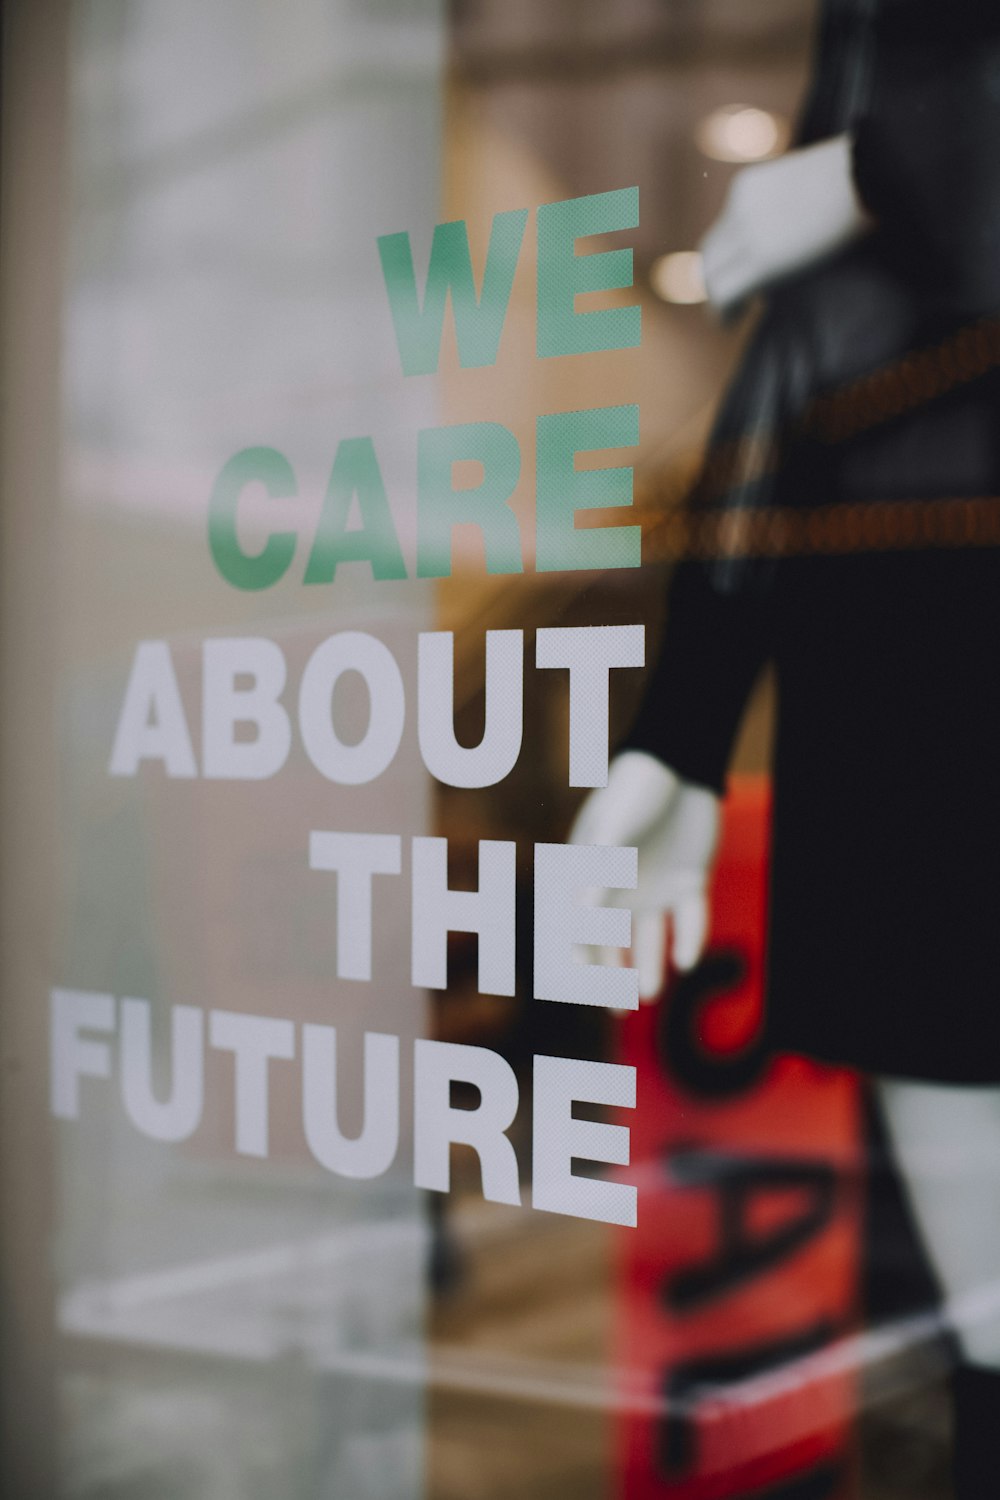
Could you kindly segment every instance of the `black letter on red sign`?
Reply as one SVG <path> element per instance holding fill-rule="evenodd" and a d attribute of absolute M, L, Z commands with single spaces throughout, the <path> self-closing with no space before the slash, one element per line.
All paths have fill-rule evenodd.
<path fill-rule="evenodd" d="M 747 962 L 735 949 L 710 952 L 694 969 L 678 977 L 671 987 L 661 1009 L 658 1046 L 663 1067 L 688 1093 L 705 1098 L 730 1097 L 751 1088 L 761 1077 L 772 1057 L 761 1035 L 753 1037 L 746 1046 L 732 1053 L 712 1054 L 698 1042 L 697 1029 L 702 1010 L 706 1004 L 737 988 L 747 978 Z"/>
<path fill-rule="evenodd" d="M 758 1275 L 799 1249 L 826 1227 L 833 1216 L 836 1192 L 836 1173 L 828 1163 L 814 1159 L 751 1157 L 697 1148 L 673 1150 L 667 1158 L 671 1175 L 680 1186 L 713 1190 L 718 1195 L 720 1212 L 719 1249 L 708 1261 L 688 1267 L 673 1275 L 661 1293 L 672 1312 L 683 1314 Z M 748 1210 L 754 1196 L 776 1191 L 798 1191 L 806 1195 L 805 1207 L 776 1228 L 763 1233 L 751 1233 L 748 1227 Z"/>

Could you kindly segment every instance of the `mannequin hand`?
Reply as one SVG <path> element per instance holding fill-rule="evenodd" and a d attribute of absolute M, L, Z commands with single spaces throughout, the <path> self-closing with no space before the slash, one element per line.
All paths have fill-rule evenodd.
<path fill-rule="evenodd" d="M 852 178 L 850 137 L 845 135 L 787 153 L 779 158 L 744 168 L 734 176 L 722 213 L 700 245 L 708 298 L 719 312 L 730 312 L 750 294 L 817 261 L 866 232 L 872 224 L 857 195 Z"/>
<path fill-rule="evenodd" d="M 637 847 L 638 851 L 638 883 L 635 890 L 593 893 L 594 904 L 629 906 L 633 913 L 632 945 L 642 999 L 657 995 L 662 985 L 666 962 L 664 917 L 670 915 L 672 932 L 672 962 L 677 969 L 693 968 L 703 950 L 708 928 L 707 885 L 719 831 L 719 800 L 713 792 L 685 781 L 658 760 L 642 752 L 629 751 L 616 756 L 610 765 L 608 785 L 588 795 L 570 831 L 570 843 Z"/>

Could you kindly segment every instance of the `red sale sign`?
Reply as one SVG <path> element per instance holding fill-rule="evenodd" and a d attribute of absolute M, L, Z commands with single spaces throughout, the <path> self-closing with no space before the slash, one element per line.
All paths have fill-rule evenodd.
<path fill-rule="evenodd" d="M 722 843 L 712 889 L 712 928 L 706 955 L 695 970 L 674 980 L 660 1004 L 628 1015 L 621 1030 L 621 1057 L 637 1069 L 638 1103 L 632 1128 L 633 1163 L 641 1163 L 638 1228 L 622 1235 L 617 1367 L 627 1373 L 619 1445 L 620 1495 L 626 1500 L 847 1500 L 855 1494 L 850 1432 L 855 1399 L 852 1373 L 837 1356 L 837 1343 L 856 1323 L 860 1220 L 858 1193 L 861 1154 L 857 1081 L 850 1073 L 795 1058 L 768 1057 L 758 1039 L 763 996 L 769 790 L 763 779 L 737 781 L 726 803 Z"/>

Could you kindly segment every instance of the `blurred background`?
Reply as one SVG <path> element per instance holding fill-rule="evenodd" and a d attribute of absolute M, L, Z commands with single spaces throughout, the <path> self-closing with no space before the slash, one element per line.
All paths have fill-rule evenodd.
<path fill-rule="evenodd" d="M 653 658 L 672 558 L 669 519 L 694 478 L 715 408 L 755 314 L 726 327 L 707 309 L 696 250 L 738 168 L 786 149 L 806 83 L 816 15 L 802 0 L 282 0 L 77 0 L 67 7 L 21 6 L 7 51 L 16 101 L 46 85 L 59 110 L 21 116 L 29 144 L 8 154 L 4 190 L 31 224 L 56 202 L 52 226 L 8 260 L 4 297 L 34 313 L 11 327 L 6 378 L 16 390 L 40 330 L 49 362 L 34 373 L 59 437 L 44 455 L 11 408 L 4 502 L 9 529 L 48 571 L 12 581 L 4 618 L 9 663 L 7 888 L 28 868 L 44 938 L 11 931 L 4 993 L 6 1052 L 20 1071 L 6 1098 L 7 1276 L 25 1291 L 25 1326 L 7 1346 L 7 1384 L 42 1485 L 75 1500 L 472 1500 L 764 1496 L 944 1500 L 948 1433 L 932 1295 L 854 1078 L 753 1053 L 763 955 L 771 685 L 760 684 L 741 731 L 721 869 L 714 968 L 684 1004 L 714 1009 L 698 1048 L 664 1020 L 677 995 L 624 1022 L 592 1008 L 545 1005 L 530 999 L 531 845 L 565 838 L 580 795 L 566 787 L 568 708 L 563 675 L 532 670 L 537 625 L 645 622 Z M 168 1006 L 180 1003 L 330 1021 L 349 1039 L 370 1028 L 488 1046 L 513 1063 L 528 1101 L 533 1053 L 628 1061 L 640 1077 L 629 1180 L 640 1187 L 638 1232 L 484 1203 L 474 1156 L 455 1150 L 452 1194 L 429 1201 L 413 1188 L 408 1138 L 392 1171 L 373 1185 L 333 1181 L 307 1157 L 293 1079 L 277 1081 L 268 1161 L 239 1160 L 230 1142 L 231 1084 L 220 1067 L 208 1082 L 212 1104 L 193 1139 L 171 1148 L 140 1139 L 111 1088 L 88 1083 L 80 1121 L 53 1130 L 44 1106 L 45 1040 L 38 1021 L 51 982 L 151 999 L 162 1067 Z M 217 470 L 240 447 L 268 443 L 290 456 L 300 485 L 291 523 L 311 535 L 338 439 L 372 433 L 408 558 L 418 427 L 492 419 L 515 431 L 525 460 L 514 504 L 527 525 L 534 512 L 534 424 L 538 414 L 635 402 L 642 408 L 634 492 L 645 539 L 642 570 L 488 577 L 477 537 L 459 533 L 450 579 L 372 583 L 366 564 L 341 566 L 332 586 L 302 588 L 302 548 L 288 576 L 265 594 L 239 594 L 219 581 L 204 541 L 205 505 Z M 199 641 L 207 635 L 260 634 L 280 640 L 294 676 L 317 640 L 349 626 L 389 642 L 412 685 L 414 633 L 432 627 L 456 632 L 456 732 L 469 745 L 482 734 L 484 631 L 525 630 L 525 750 L 508 779 L 479 793 L 429 785 L 410 728 L 390 775 L 360 792 L 324 786 L 299 753 L 269 788 L 108 779 L 106 760 L 135 642 L 169 639 L 191 723 L 198 722 Z M 479 268 L 495 213 L 635 185 L 640 191 L 640 228 L 606 242 L 634 245 L 634 288 L 594 302 L 642 303 L 642 348 L 587 357 L 535 358 L 535 214 L 531 214 L 497 364 L 460 371 L 447 332 L 439 377 L 401 378 L 375 252 L 376 236 L 407 228 L 424 267 L 435 222 L 463 218 Z M 329 892 L 302 852 L 316 826 L 445 834 L 455 883 L 473 883 L 479 839 L 516 839 L 521 920 L 518 994 L 509 1001 L 476 993 L 476 940 L 453 938 L 447 989 L 427 999 L 408 983 L 408 912 L 392 904 L 374 986 L 333 982 Z M 682 1309 L 674 1293 L 683 1269 L 729 1253 L 736 1193 L 772 1259 L 717 1304 Z M 641 672 L 613 682 L 612 737 L 623 735 L 642 688 Z M 528 1180 L 531 1121 L 524 1102 L 512 1133 Z M 880 1189 L 864 1217 L 865 1155 Z M 16 805 L 29 766 L 31 828 Z M 344 1079 L 346 1117 L 358 1119 L 357 1086 Z"/>

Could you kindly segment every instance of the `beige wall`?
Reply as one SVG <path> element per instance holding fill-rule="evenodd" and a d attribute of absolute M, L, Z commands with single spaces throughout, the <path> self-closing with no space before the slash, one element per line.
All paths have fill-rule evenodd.
<path fill-rule="evenodd" d="M 3 406 L 0 530 L 0 893 L 0 1261 L 2 1271 L 0 1340 L 3 1410 L 1 1492 L 43 1500 L 53 1487 L 52 1294 L 50 1272 L 52 1159 L 45 1083 L 52 865 L 53 756 L 50 628 L 58 482 L 60 252 L 64 242 L 65 54 L 68 9 L 57 0 L 15 0 L 4 6 L 2 242 L 0 249 Z"/>

